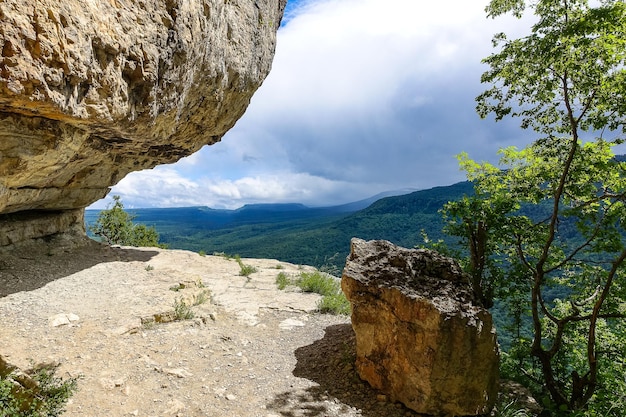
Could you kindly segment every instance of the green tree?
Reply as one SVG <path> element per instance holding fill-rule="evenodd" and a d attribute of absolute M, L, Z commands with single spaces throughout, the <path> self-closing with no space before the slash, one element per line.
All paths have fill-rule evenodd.
<path fill-rule="evenodd" d="M 101 211 L 94 225 L 90 226 L 90 230 L 108 244 L 113 244 L 125 246 L 146 247 L 160 247 L 159 240 L 159 235 L 154 227 L 150 227 L 140 224 L 133 224 L 134 217 L 125 211 L 120 196 L 113 196 L 114 202 L 113 206 Z"/>
<path fill-rule="evenodd" d="M 626 211 L 626 165 L 614 159 L 613 146 L 624 141 L 626 109 L 626 7 L 623 1 L 604 0 L 592 7 L 587 0 L 492 0 L 486 10 L 490 17 L 511 13 L 519 17 L 526 11 L 532 11 L 538 19 L 527 37 L 510 40 L 503 33 L 494 36 L 494 46 L 500 49 L 483 61 L 490 67 L 480 79 L 490 87 L 477 98 L 477 110 L 481 118 L 493 114 L 498 121 L 508 116 L 520 118 L 522 128 L 534 130 L 540 136 L 532 145 L 522 150 L 511 148 L 502 150 L 499 168 L 488 163 L 478 164 L 462 154 L 461 165 L 476 188 L 476 196 L 445 206 L 449 232 L 462 237 L 469 248 L 471 269 L 475 285 L 485 286 L 476 292 L 487 300 L 491 288 L 520 312 L 528 310 L 531 316 L 529 336 L 520 331 L 516 336 L 517 371 L 545 389 L 558 410 L 579 410 L 604 400 L 604 416 L 613 408 L 616 396 L 624 393 L 623 369 L 610 365 L 614 355 L 624 355 L 624 319 L 626 312 L 624 276 Z M 560 299 L 549 296 L 555 288 L 562 289 Z M 490 275 L 488 265 L 505 272 Z"/>

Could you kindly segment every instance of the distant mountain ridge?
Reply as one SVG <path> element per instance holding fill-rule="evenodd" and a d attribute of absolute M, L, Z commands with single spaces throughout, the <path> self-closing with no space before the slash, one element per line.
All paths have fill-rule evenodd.
<path fill-rule="evenodd" d="M 234 210 L 214 209 L 202 207 L 134 209 L 128 211 L 136 216 L 135 222 L 155 226 L 161 237 L 161 241 L 174 249 L 184 249 L 209 253 L 220 252 L 258 258 L 272 258 L 300 264 L 341 269 L 349 252 L 350 238 L 355 237 L 366 239 L 385 239 L 406 247 L 412 247 L 423 242 L 422 230 L 433 239 L 443 238 L 441 217 L 438 211 L 447 201 L 455 200 L 474 191 L 469 181 L 455 184 L 402 194 L 404 190 L 392 191 L 390 197 L 385 193 L 352 203 L 330 207 L 308 207 L 301 204 L 249 204 Z M 98 216 L 99 210 L 87 210 L 86 215 L 87 224 L 93 223 Z"/>
<path fill-rule="evenodd" d="M 265 203 L 247 204 L 235 209 L 216 209 L 205 206 L 198 206 L 167 208 L 143 208 L 125 209 L 136 217 L 136 222 L 152 225 L 171 222 L 192 223 L 197 227 L 211 229 L 224 227 L 226 225 L 237 225 L 255 222 L 263 223 L 333 215 L 350 213 L 365 209 L 373 203 L 384 197 L 401 195 L 415 191 L 410 189 L 401 189 L 380 193 L 366 199 L 334 206 L 311 207 L 298 203 Z M 101 210 L 90 210 L 85 214 L 87 224 L 92 224 Z"/>
<path fill-rule="evenodd" d="M 337 206 L 334 206 L 335 209 L 347 212 L 352 212 L 364 209 L 370 206 L 370 205 L 383 198 L 396 196 L 408 194 L 419 190 L 415 189 L 406 188 L 402 189 L 388 191 L 380 193 L 366 199 L 361 200 Z"/>
<path fill-rule="evenodd" d="M 300 203 L 262 203 L 258 204 L 247 204 L 233 211 L 241 212 L 250 210 L 271 211 L 288 211 L 305 210 L 310 208 Z"/>

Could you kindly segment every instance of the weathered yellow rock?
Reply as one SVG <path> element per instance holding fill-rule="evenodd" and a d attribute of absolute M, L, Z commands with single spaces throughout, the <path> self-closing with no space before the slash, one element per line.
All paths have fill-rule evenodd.
<path fill-rule="evenodd" d="M 342 288 L 352 305 L 352 323 L 356 336 L 356 366 L 360 377 L 395 400 L 418 412 L 426 414 L 463 416 L 489 413 L 494 404 L 498 391 L 498 374 L 499 356 L 495 330 L 490 313 L 475 304 L 468 278 L 455 262 L 432 251 L 400 248 L 386 241 L 365 241 L 353 238 L 342 279 Z"/>
<path fill-rule="evenodd" d="M 275 48 L 276 33 L 287 0 L 86 0 L 39 0 L 35 1 L 5 0 L 0 6 L 0 214 L 35 210 L 60 211 L 83 208 L 107 194 L 109 188 L 130 172 L 172 162 L 220 139 L 243 114 L 252 96 L 269 72 Z"/>

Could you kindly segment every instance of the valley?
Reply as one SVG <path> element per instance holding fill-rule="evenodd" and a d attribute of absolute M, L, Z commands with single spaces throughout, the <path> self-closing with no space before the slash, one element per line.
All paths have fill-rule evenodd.
<path fill-rule="evenodd" d="M 247 205 L 235 210 L 220 210 L 203 207 L 134 209 L 126 210 L 135 216 L 134 222 L 156 227 L 162 243 L 173 249 L 183 249 L 210 254 L 215 253 L 239 254 L 244 257 L 267 258 L 314 266 L 336 273 L 341 271 L 349 250 L 350 239 L 355 236 L 364 239 L 384 239 L 405 247 L 413 247 L 423 243 L 423 232 L 432 240 L 446 239 L 453 244 L 451 239 L 442 233 L 443 224 L 438 210 L 448 201 L 455 200 L 473 191 L 469 181 L 456 184 L 418 191 L 407 194 L 376 198 L 339 206 L 310 208 L 299 204 L 267 204 Z M 88 226 L 95 223 L 99 210 L 86 210 L 85 219 Z"/>

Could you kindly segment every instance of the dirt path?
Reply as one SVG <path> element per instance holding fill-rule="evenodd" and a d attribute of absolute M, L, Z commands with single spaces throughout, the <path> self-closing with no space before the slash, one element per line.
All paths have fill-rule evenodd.
<path fill-rule="evenodd" d="M 60 363 L 59 376 L 79 377 L 79 390 L 67 406 L 66 417 L 157 416 L 321 416 L 410 416 L 417 415 L 398 404 L 394 404 L 359 380 L 352 366 L 354 359 L 354 337 L 348 317 L 321 315 L 314 312 L 319 296 L 278 290 L 274 282 L 279 272 L 298 275 L 302 268 L 274 260 L 242 259 L 259 270 L 248 277 L 239 276 L 240 267 L 235 260 L 174 250 L 111 248 L 94 243 L 78 246 L 69 241 L 53 241 L 45 247 L 27 247 L 20 251 L 0 255 L 0 354 L 13 364 L 26 368 L 35 363 L 47 362 Z M 187 320 L 159 323 L 170 320 L 176 303 L 182 300 L 189 304 L 208 291 L 211 298 L 192 309 L 195 317 Z"/>

